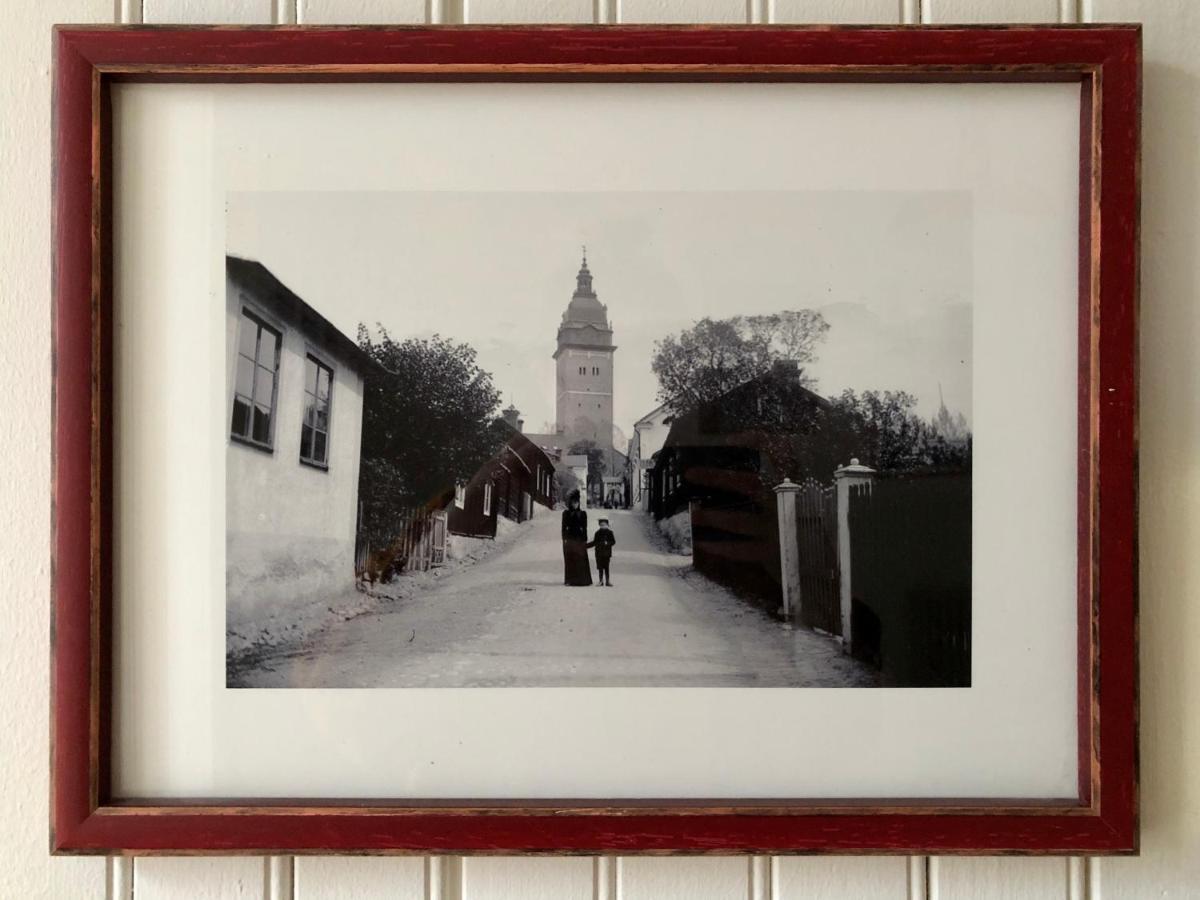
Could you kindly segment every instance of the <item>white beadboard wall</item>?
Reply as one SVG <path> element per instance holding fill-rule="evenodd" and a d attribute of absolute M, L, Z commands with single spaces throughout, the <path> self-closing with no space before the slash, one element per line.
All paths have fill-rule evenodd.
<path fill-rule="evenodd" d="M 0 712 L 0 897 L 172 900 L 655 900 L 1126 900 L 1200 897 L 1200 590 L 1200 434 L 1200 253 L 1200 6 L 1193 0 L 7 0 L 0 10 L 0 183 L 4 200 L 0 217 L 0 361 L 9 463 L 0 482 L 0 569 L 6 573 Z M 46 770 L 49 501 L 49 24 L 113 21 L 154 23 L 671 22 L 900 23 L 1142 21 L 1146 27 L 1141 446 L 1143 851 L 1140 858 L 1110 860 L 990 858 L 359 858 L 351 857 L 52 859 L 46 854 L 47 778 Z"/>

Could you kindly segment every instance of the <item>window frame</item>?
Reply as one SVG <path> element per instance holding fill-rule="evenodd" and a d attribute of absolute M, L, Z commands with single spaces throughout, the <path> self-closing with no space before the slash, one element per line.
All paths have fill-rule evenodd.
<path fill-rule="evenodd" d="M 301 464 L 322 471 L 328 472 L 330 468 L 329 460 L 331 445 L 333 406 L 332 400 L 336 369 L 325 357 L 306 344 L 304 363 L 304 380 L 302 384 L 300 434 L 298 457 Z M 317 366 L 319 379 L 320 370 L 325 369 L 329 375 L 329 389 L 326 427 L 324 431 L 325 437 L 325 461 L 319 461 L 312 457 L 305 457 L 303 450 L 303 431 L 306 426 L 305 411 L 309 394 L 307 390 L 307 366 L 310 361 Z M 314 422 L 313 426 L 315 443 L 316 427 Z"/>
<path fill-rule="evenodd" d="M 240 295 L 241 302 L 233 358 L 231 403 L 227 420 L 230 440 L 267 453 L 274 454 L 278 407 L 279 387 L 282 371 L 282 357 L 285 329 L 273 321 L 248 302 L 246 295 Z M 257 326 L 254 367 L 259 369 L 258 353 L 263 329 L 270 332 L 277 337 L 275 354 L 267 439 L 265 443 L 252 438 L 255 400 L 254 391 L 257 379 L 257 372 L 252 373 L 250 404 L 250 433 L 245 435 L 235 432 L 233 425 L 233 416 L 239 394 L 237 387 L 237 372 L 240 358 L 244 356 L 241 351 L 242 330 L 248 319 Z"/>

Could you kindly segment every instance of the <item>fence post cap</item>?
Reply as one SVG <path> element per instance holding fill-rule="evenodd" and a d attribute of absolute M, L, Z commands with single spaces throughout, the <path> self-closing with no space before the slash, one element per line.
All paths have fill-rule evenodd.
<path fill-rule="evenodd" d="M 777 493 L 798 492 L 800 489 L 800 485 L 790 480 L 790 477 L 785 476 L 783 481 L 774 487 L 773 491 Z"/>
<path fill-rule="evenodd" d="M 839 467 L 835 470 L 834 474 L 836 478 L 841 478 L 855 476 L 863 477 L 875 474 L 876 470 L 860 464 L 858 458 L 852 458 L 849 465 Z"/>

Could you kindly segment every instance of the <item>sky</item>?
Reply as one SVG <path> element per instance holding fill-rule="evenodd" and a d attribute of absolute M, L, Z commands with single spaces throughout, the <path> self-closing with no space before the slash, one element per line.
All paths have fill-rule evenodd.
<path fill-rule="evenodd" d="M 383 325 L 396 338 L 444 335 L 475 347 L 481 367 L 491 373 L 504 401 L 520 408 L 528 431 L 540 431 L 554 423 L 555 334 L 574 287 L 584 243 L 599 300 L 607 306 L 615 344 L 614 419 L 623 434 L 632 434 L 632 423 L 658 405 L 656 380 L 650 368 L 654 342 L 701 319 L 809 308 L 822 312 L 831 327 L 808 371 L 824 396 L 847 389 L 907 390 L 918 398 L 918 412 L 932 417 L 941 401 L 971 421 L 972 273 L 972 200 L 966 192 L 837 192 L 608 192 L 604 193 L 306 192 L 230 193 L 227 198 L 226 243 L 228 253 L 256 260 L 352 338 L 360 322 Z"/>

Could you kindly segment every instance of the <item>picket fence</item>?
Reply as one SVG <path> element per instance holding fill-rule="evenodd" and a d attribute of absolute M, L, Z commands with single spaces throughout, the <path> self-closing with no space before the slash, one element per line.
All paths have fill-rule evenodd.
<path fill-rule="evenodd" d="M 369 539 L 360 531 L 356 539 L 355 558 L 355 574 L 357 579 L 373 584 L 406 572 L 424 571 L 444 564 L 446 559 L 447 529 L 447 515 L 445 511 L 433 511 L 423 508 L 406 508 L 398 511 L 391 532 L 396 537 L 382 546 L 373 548 Z"/>

